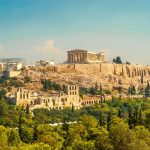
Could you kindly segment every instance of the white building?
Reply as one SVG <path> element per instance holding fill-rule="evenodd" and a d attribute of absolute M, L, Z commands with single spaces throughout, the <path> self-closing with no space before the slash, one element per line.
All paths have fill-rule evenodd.
<path fill-rule="evenodd" d="M 53 60 L 51 61 L 41 60 L 36 62 L 36 66 L 55 66 L 55 64 Z"/>

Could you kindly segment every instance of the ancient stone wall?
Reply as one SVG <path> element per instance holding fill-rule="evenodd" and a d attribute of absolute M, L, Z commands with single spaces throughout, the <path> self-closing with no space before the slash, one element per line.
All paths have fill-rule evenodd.
<path fill-rule="evenodd" d="M 150 76 L 150 66 L 139 65 L 135 65 L 117 64 L 109 64 L 103 63 L 101 64 L 63 64 L 57 65 L 57 72 L 76 72 L 76 71 L 81 73 L 88 74 L 97 74 L 114 75 L 128 77 L 135 77 L 146 76 Z"/>

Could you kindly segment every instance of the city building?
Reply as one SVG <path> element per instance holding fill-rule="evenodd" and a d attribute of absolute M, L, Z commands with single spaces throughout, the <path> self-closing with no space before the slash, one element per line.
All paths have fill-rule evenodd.
<path fill-rule="evenodd" d="M 0 63 L 2 70 L 2 71 L 11 70 L 16 70 L 14 71 L 19 70 L 23 69 L 25 64 L 23 59 L 19 58 L 9 58 L 5 59 L 0 59 Z"/>
<path fill-rule="evenodd" d="M 2 76 L 7 79 L 7 78 L 11 78 L 16 77 L 20 74 L 21 74 L 21 71 L 19 70 L 5 70 L 7 71 L 3 71 L 3 75 Z"/>
<path fill-rule="evenodd" d="M 71 50 L 67 52 L 68 54 L 68 58 L 67 62 L 70 63 L 105 63 L 106 61 L 106 54 L 103 52 L 98 53 L 90 52 L 86 50 L 78 49 L 73 49 L 75 50 Z"/>
<path fill-rule="evenodd" d="M 36 66 L 54 66 L 55 64 L 53 60 L 51 61 L 41 60 L 36 62 Z"/>

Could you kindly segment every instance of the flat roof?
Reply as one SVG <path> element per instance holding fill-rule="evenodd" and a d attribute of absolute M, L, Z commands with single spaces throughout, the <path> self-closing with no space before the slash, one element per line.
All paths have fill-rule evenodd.
<path fill-rule="evenodd" d="M 74 49 L 66 52 L 70 53 L 81 52 L 85 52 L 91 54 L 97 54 L 106 55 L 106 53 L 104 52 L 99 52 L 97 53 L 95 52 L 82 49 Z"/>
<path fill-rule="evenodd" d="M 71 50 L 66 52 L 88 52 L 88 50 L 78 49 L 75 49 Z"/>

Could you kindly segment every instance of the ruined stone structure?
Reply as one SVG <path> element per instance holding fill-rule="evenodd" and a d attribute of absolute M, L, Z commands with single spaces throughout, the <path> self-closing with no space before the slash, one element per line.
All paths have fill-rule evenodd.
<path fill-rule="evenodd" d="M 100 53 L 88 52 L 90 51 L 79 49 L 74 49 L 76 50 L 71 50 L 67 52 L 68 54 L 68 61 L 66 62 L 71 63 L 102 63 L 106 62 L 106 54 L 102 52 Z"/>
<path fill-rule="evenodd" d="M 68 86 L 67 87 L 67 93 L 62 92 L 54 94 L 36 94 L 36 95 L 31 91 L 26 90 L 22 88 L 18 88 L 17 92 L 15 94 L 15 104 L 18 105 L 25 106 L 29 105 L 30 107 L 30 109 L 40 108 L 57 109 L 62 109 L 66 107 L 70 107 L 74 106 L 75 109 L 77 109 L 81 108 L 81 100 L 79 96 L 79 90 L 78 86 L 74 85 L 70 85 Z"/>
<path fill-rule="evenodd" d="M 71 84 L 78 85 L 81 87 L 88 88 L 95 87 L 95 85 L 102 86 L 102 89 L 106 90 L 110 90 L 114 92 L 113 94 L 115 95 L 119 94 L 117 92 L 121 80 L 121 84 L 123 91 L 123 93 L 127 93 L 130 86 L 134 85 L 140 92 L 143 87 L 147 86 L 147 82 L 149 82 L 150 84 L 150 66 L 146 65 L 148 66 L 134 64 L 128 65 L 130 64 L 122 64 L 100 63 L 85 64 L 73 63 L 69 63 L 67 64 L 57 64 L 55 70 L 49 70 L 45 67 L 43 67 L 43 70 L 38 68 L 34 69 L 31 69 L 23 71 L 21 75 L 19 75 L 20 80 L 21 79 L 25 79 L 23 78 L 29 75 L 33 82 L 29 82 L 31 83 L 26 84 L 26 88 L 32 90 L 37 90 L 39 91 L 43 85 L 41 84 L 41 80 L 48 79 L 61 85 L 67 85 Z"/>
<path fill-rule="evenodd" d="M 123 90 L 127 91 L 130 85 L 133 85 L 138 88 L 142 87 L 147 85 L 147 81 L 150 82 L 150 66 L 138 65 L 134 64 L 130 65 L 124 64 L 112 64 L 104 63 L 96 64 L 92 63 L 94 64 L 63 64 L 57 65 L 57 71 L 54 77 L 52 73 L 50 80 L 51 79 L 52 81 L 55 76 L 56 76 L 60 78 L 55 78 L 55 81 L 61 83 L 61 82 L 64 84 L 70 82 L 74 84 L 78 84 L 81 88 L 82 87 L 88 88 L 93 87 L 97 84 L 102 85 L 104 89 L 108 89 L 110 90 L 115 89 L 119 86 L 118 84 L 121 79 Z M 141 80 L 143 78 L 143 83 L 141 86 Z M 63 79 L 65 75 L 66 79 Z"/>
<path fill-rule="evenodd" d="M 15 103 L 16 105 L 20 105 L 27 106 L 25 105 L 29 104 L 29 102 L 31 99 L 31 92 L 27 90 L 25 90 L 22 88 L 18 88 L 16 93 L 15 94 Z"/>

